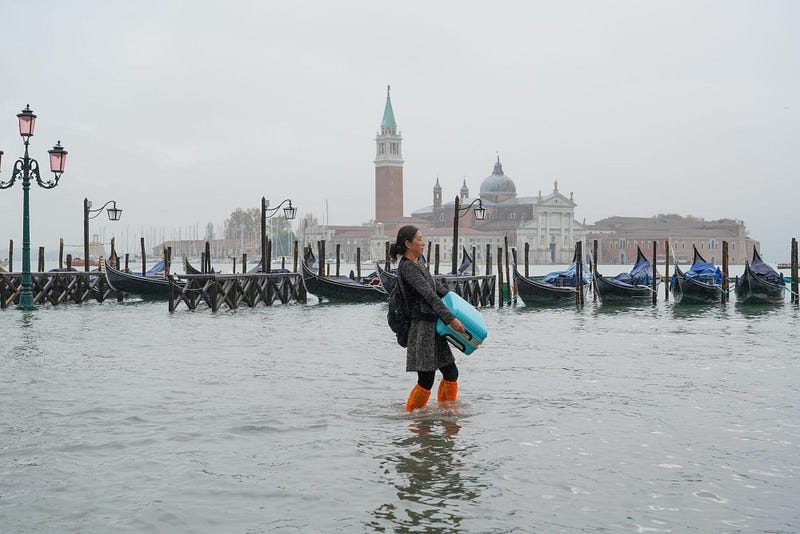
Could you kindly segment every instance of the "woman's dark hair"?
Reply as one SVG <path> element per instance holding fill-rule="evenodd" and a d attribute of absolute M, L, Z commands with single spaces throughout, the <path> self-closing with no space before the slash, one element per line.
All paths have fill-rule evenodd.
<path fill-rule="evenodd" d="M 411 225 L 407 225 L 400 228 L 397 235 L 396 242 L 390 245 L 389 253 L 392 260 L 396 261 L 398 256 L 402 256 L 406 250 L 406 241 L 413 241 L 415 236 L 419 229 L 415 226 Z"/>

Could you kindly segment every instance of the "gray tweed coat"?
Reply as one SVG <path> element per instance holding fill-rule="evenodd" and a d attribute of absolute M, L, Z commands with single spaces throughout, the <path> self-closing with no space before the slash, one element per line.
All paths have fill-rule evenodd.
<path fill-rule="evenodd" d="M 425 267 L 418 263 L 402 257 L 398 265 L 398 274 L 404 284 L 406 297 L 412 317 L 407 348 L 406 371 L 434 371 L 455 361 L 447 341 L 435 333 L 436 318 L 441 318 L 446 325 L 455 317 L 444 304 L 441 299 L 448 291 L 439 281 L 435 280 Z"/>

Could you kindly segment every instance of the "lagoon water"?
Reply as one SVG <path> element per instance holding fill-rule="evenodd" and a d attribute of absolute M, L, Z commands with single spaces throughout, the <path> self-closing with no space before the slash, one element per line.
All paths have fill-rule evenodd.
<path fill-rule="evenodd" d="M 136 301 L 46 307 L 29 314 L 10 309 L 0 314 L 0 532 L 726 532 L 800 532 L 800 380 L 797 335 L 800 313 L 791 303 L 761 309 L 726 305 L 684 308 L 660 301 L 656 307 L 610 308 L 589 301 L 586 307 L 484 309 L 490 337 L 476 354 L 457 358 L 461 373 L 459 401 L 407 414 L 402 407 L 416 377 L 404 372 L 404 356 L 385 324 L 385 304 L 360 305 L 310 303 L 222 312 L 167 312 L 167 304 Z"/>

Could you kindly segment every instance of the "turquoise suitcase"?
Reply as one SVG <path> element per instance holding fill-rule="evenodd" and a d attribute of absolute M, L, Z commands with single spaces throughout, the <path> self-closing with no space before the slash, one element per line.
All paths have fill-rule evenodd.
<path fill-rule="evenodd" d="M 437 319 L 436 332 L 465 354 L 469 355 L 477 349 L 487 336 L 486 324 L 480 312 L 455 292 L 450 291 L 441 299 L 448 308 L 465 326 L 466 336 L 461 335 L 445 325 L 441 319 Z"/>

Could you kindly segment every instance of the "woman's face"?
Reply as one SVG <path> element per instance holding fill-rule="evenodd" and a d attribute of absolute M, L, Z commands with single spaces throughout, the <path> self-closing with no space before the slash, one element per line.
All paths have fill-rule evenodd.
<path fill-rule="evenodd" d="M 412 241 L 406 241 L 406 246 L 407 250 L 411 252 L 417 256 L 422 256 L 424 251 L 424 241 L 421 233 L 417 230 Z"/>

